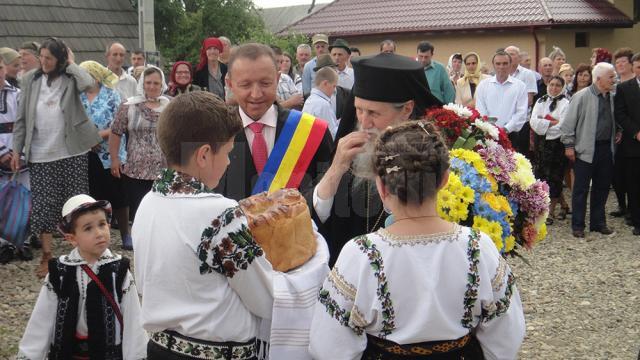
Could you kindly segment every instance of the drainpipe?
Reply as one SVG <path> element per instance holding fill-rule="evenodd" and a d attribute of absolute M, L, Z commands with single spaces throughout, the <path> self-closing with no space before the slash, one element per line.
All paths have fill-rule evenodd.
<path fill-rule="evenodd" d="M 534 40 L 535 48 L 535 61 L 534 65 L 537 72 L 537 66 L 539 59 L 539 40 L 537 35 L 535 31 L 535 27 L 531 27 L 530 29 Z"/>

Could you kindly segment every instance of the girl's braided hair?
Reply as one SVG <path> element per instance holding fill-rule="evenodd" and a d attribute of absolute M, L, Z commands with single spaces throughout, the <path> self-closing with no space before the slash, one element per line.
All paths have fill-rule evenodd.
<path fill-rule="evenodd" d="M 380 135 L 376 142 L 373 160 L 374 170 L 390 193 L 396 195 L 403 204 L 421 204 L 426 199 L 434 197 L 446 171 L 449 167 L 449 152 L 438 130 L 432 123 L 421 121 L 409 121 L 394 127 L 389 128 Z"/>

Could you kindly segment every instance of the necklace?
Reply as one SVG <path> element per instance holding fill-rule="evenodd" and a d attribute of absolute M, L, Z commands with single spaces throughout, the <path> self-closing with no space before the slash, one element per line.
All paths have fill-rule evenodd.
<path fill-rule="evenodd" d="M 408 217 L 404 218 L 394 219 L 394 222 L 397 222 L 405 220 L 417 219 L 426 218 L 430 218 L 439 217 L 439 215 L 423 215 L 425 216 Z"/>

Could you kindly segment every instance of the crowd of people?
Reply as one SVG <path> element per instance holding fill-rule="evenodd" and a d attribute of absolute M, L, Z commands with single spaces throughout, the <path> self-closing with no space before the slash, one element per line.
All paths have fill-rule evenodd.
<path fill-rule="evenodd" d="M 524 316 L 514 276 L 488 236 L 437 217 L 434 194 L 448 182 L 448 148 L 432 123 L 423 121 L 426 109 L 450 103 L 471 107 L 506 131 L 514 147 L 532 161 L 537 176 L 549 184 L 551 201 L 549 225 L 570 215 L 574 237 L 584 237 L 587 197 L 590 193 L 590 230 L 607 235 L 614 232 L 606 223 L 605 204 L 612 183 L 620 206 L 611 216 L 625 216 L 635 235 L 640 235 L 640 186 L 636 180 L 640 166 L 640 56 L 629 49 L 595 49 L 590 64 L 570 64 L 560 47 L 539 60 L 536 72 L 528 55 L 512 44 L 496 50 L 488 64 L 475 52 L 451 54 L 446 65 L 434 60 L 435 46 L 426 40 L 418 43 L 412 56 L 397 55 L 394 40 L 384 40 L 378 54 L 363 54 L 346 41 L 316 34 L 291 55 L 274 46 L 255 44 L 234 45 L 225 37 L 204 39 L 196 66 L 186 61 L 173 62 L 167 81 L 162 69 L 145 63 L 144 51 L 131 51 L 128 70 L 124 65 L 128 51 L 117 41 L 106 47 L 105 66 L 98 61 L 75 62 L 73 51 L 58 37 L 23 44 L 20 49 L 0 48 L 0 176 L 7 181 L 15 172 L 32 193 L 33 210 L 29 240 L 21 247 L 0 239 L 1 262 L 32 259 L 30 248 L 43 247 L 38 274 L 45 282 L 20 345 L 19 359 L 103 358 L 108 359 L 264 359 L 256 341 L 261 319 L 270 319 L 274 305 L 273 270 L 247 228 L 247 221 L 237 202 L 250 196 L 269 170 L 271 156 L 282 156 L 279 141 L 301 111 L 317 119 L 307 136 L 308 158 L 295 185 L 307 200 L 315 226 L 328 247 L 327 277 L 320 282 L 307 339 L 309 356 L 319 359 L 400 359 L 432 353 L 439 359 L 515 358 L 525 334 Z M 109 224 L 119 228 L 123 249 L 134 250 L 136 275 L 129 273 L 129 260 L 109 251 Z M 58 230 L 75 247 L 71 253 L 54 258 L 53 235 Z M 565 186 L 571 190 L 570 200 L 562 194 Z"/>

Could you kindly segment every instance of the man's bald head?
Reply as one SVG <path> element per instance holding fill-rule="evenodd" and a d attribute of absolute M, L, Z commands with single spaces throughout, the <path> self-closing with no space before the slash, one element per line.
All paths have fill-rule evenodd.
<path fill-rule="evenodd" d="M 511 65 L 512 70 L 513 72 L 517 68 L 520 63 L 521 59 L 520 58 L 520 49 L 517 47 L 512 45 L 505 48 L 505 52 L 509 54 L 512 60 Z"/>
<path fill-rule="evenodd" d="M 112 71 L 118 75 L 120 75 L 122 71 L 122 67 L 124 63 L 126 55 L 126 48 L 121 43 L 115 42 L 109 45 L 106 50 L 107 67 Z"/>
<path fill-rule="evenodd" d="M 548 77 L 552 76 L 553 70 L 553 61 L 548 57 L 544 57 L 539 60 L 538 69 L 539 73 L 544 77 Z"/>

